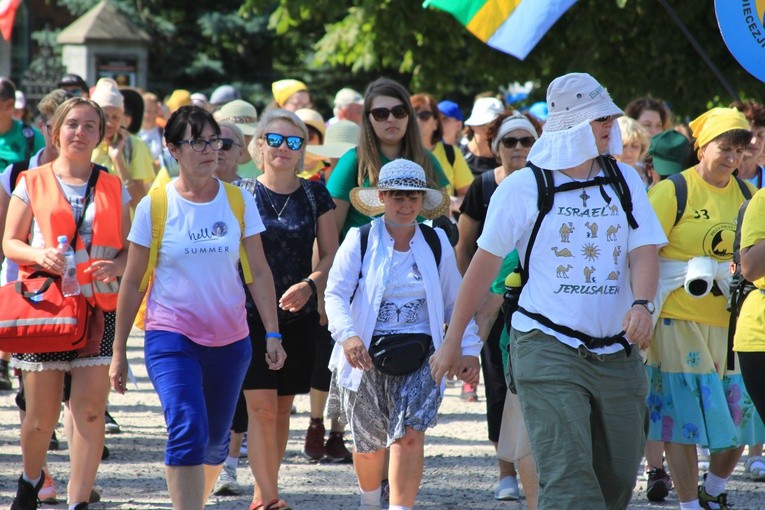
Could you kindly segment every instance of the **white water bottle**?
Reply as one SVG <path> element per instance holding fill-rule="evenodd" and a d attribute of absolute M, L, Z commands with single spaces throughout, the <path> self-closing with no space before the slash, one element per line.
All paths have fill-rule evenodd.
<path fill-rule="evenodd" d="M 62 277 L 62 292 L 64 296 L 74 296 L 80 294 L 80 289 L 77 277 L 77 273 L 74 250 L 72 248 L 67 242 L 67 236 L 62 235 L 57 238 L 59 243 L 57 248 L 59 252 L 65 256 L 66 262 L 66 268 Z"/>

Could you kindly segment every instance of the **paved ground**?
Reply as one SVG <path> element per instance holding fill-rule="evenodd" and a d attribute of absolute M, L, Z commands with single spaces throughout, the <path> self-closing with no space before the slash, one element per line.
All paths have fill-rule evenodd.
<path fill-rule="evenodd" d="M 97 481 L 104 500 L 90 507 L 94 509 L 171 509 L 165 486 L 162 461 L 165 436 L 162 413 L 142 363 L 142 338 L 136 335 L 131 339 L 129 357 L 138 381 L 138 389 L 132 387 L 126 396 L 112 395 L 110 410 L 123 429 L 122 434 L 106 436 L 112 456 L 102 464 Z M 438 425 L 427 434 L 425 472 L 416 508 L 452 510 L 470 508 L 489 510 L 513 510 L 527 508 L 523 502 L 499 502 L 491 499 L 496 478 L 496 464 L 492 448 L 486 440 L 483 402 L 468 405 L 459 400 L 459 388 L 449 388 L 445 397 Z M 308 421 L 308 399 L 302 395 L 296 399 L 298 414 L 293 417 L 286 459 L 281 474 L 282 497 L 299 510 L 356 510 L 355 479 L 351 465 L 310 464 L 299 455 Z M 22 462 L 18 445 L 17 415 L 12 392 L 0 393 L 0 508 L 9 508 Z M 740 465 L 730 484 L 730 499 L 738 510 L 765 510 L 765 485 L 753 482 L 744 477 Z M 674 493 L 661 505 L 646 502 L 643 482 L 639 482 L 629 510 L 663 509 L 676 510 L 679 506 Z M 63 442 L 61 450 L 49 454 L 50 469 L 59 484 L 59 495 L 65 486 L 68 453 Z M 224 509 L 247 509 L 249 502 L 248 496 L 211 498 L 207 508 Z M 250 491 L 252 486 L 252 476 L 247 465 L 240 461 L 239 480 Z M 66 508 L 62 503 L 41 508 Z"/>

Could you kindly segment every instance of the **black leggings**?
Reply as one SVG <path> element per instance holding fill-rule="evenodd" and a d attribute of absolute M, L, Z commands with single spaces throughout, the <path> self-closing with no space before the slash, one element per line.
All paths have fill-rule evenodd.
<path fill-rule="evenodd" d="M 765 416 L 765 352 L 738 352 L 739 363 L 745 386 L 761 418 Z"/>
<path fill-rule="evenodd" d="M 486 396 L 487 423 L 489 440 L 496 443 L 499 439 L 507 387 L 504 375 L 501 350 L 499 344 L 502 331 L 505 326 L 504 314 L 500 311 L 498 316 L 494 323 L 481 352 L 481 366 L 483 374 Z"/>

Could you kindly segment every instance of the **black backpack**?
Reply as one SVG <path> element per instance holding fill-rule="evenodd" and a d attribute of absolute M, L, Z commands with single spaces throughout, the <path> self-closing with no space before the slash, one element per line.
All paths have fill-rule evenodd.
<path fill-rule="evenodd" d="M 749 203 L 749 198 L 741 206 L 737 217 L 735 234 L 733 246 L 733 256 L 734 272 L 732 276 L 730 287 L 730 294 L 728 302 L 728 309 L 730 313 L 728 336 L 728 350 L 727 365 L 728 369 L 733 370 L 735 365 L 735 358 L 733 354 L 733 343 L 737 324 L 737 320 L 740 314 L 741 306 L 746 298 L 756 287 L 741 274 L 740 253 L 741 231 L 741 227 L 744 215 Z M 747 187 L 747 193 L 751 196 Z"/>
<path fill-rule="evenodd" d="M 538 191 L 538 204 L 539 213 L 532 229 L 523 263 L 519 267 L 521 276 L 522 286 L 528 281 L 529 275 L 528 271 L 532 249 L 542 222 L 547 214 L 551 211 L 554 203 L 554 196 L 556 192 L 569 191 L 597 186 L 606 203 L 610 204 L 611 198 L 605 191 L 604 186 L 610 186 L 615 190 L 628 221 L 630 228 L 635 229 L 639 226 L 632 213 L 633 207 L 631 193 L 622 173 L 619 169 L 615 159 L 609 155 L 599 155 L 597 160 L 604 172 L 606 177 L 599 177 L 583 182 L 578 181 L 570 182 L 555 186 L 553 172 L 549 170 L 542 169 L 529 162 L 527 164 L 533 172 L 536 180 Z M 580 340 L 590 349 L 602 347 L 618 343 L 623 346 L 628 356 L 631 352 L 631 346 L 624 337 L 624 331 L 611 337 L 603 338 L 593 338 L 581 332 L 554 322 L 546 316 L 526 310 L 518 305 L 517 310 L 547 327 L 562 334 Z"/>

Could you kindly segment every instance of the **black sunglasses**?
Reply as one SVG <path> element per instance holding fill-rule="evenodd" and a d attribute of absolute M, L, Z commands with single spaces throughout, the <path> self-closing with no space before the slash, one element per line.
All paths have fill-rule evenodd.
<path fill-rule="evenodd" d="M 433 118 L 435 114 L 431 111 L 426 111 L 428 110 L 424 111 L 419 111 L 416 113 L 418 118 L 422 121 L 427 121 Z"/>
<path fill-rule="evenodd" d="M 208 144 L 213 151 L 219 151 L 223 146 L 223 142 L 221 138 L 216 138 L 211 140 L 196 139 L 190 140 L 182 140 L 177 143 L 178 145 L 187 144 L 191 147 L 193 151 L 198 152 L 203 152 Z"/>
<path fill-rule="evenodd" d="M 372 109 L 368 112 L 372 114 L 374 120 L 379 122 L 386 121 L 389 117 L 391 113 L 395 119 L 402 119 L 408 116 L 408 110 L 405 105 L 401 104 L 389 109 L 381 107 Z"/>
<path fill-rule="evenodd" d="M 526 137 L 517 138 L 513 137 L 507 137 L 502 139 L 501 142 L 506 148 L 515 148 L 520 141 L 521 146 L 525 148 L 531 148 L 535 142 L 534 138 L 530 136 Z"/>
<path fill-rule="evenodd" d="M 230 150 L 235 144 L 237 147 L 241 147 L 240 145 L 233 140 L 228 138 L 221 138 L 222 145 L 221 150 L 227 151 Z"/>
<path fill-rule="evenodd" d="M 303 137 L 295 136 L 286 136 L 276 133 L 265 133 L 264 139 L 269 147 L 275 148 L 279 148 L 285 141 L 288 148 L 293 151 L 297 151 L 302 148 L 304 141 Z"/>
<path fill-rule="evenodd" d="M 612 116 L 608 115 L 610 116 L 605 116 L 594 119 L 595 122 L 605 122 L 613 118 L 613 116 Z"/>

